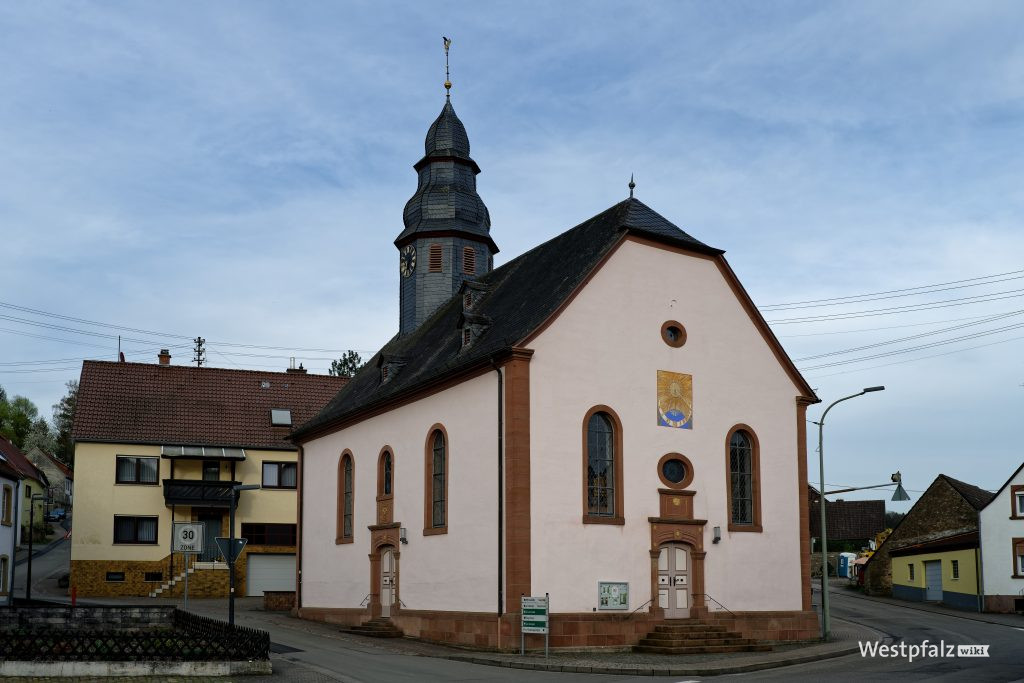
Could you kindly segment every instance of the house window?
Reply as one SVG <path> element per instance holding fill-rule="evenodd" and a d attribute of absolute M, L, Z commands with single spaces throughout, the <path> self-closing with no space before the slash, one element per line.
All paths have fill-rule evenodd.
<path fill-rule="evenodd" d="M 2 493 L 2 503 L 0 503 L 0 523 L 7 526 L 12 525 L 13 497 L 14 495 L 12 486 L 4 485 Z"/>
<path fill-rule="evenodd" d="M 758 443 L 753 431 L 745 425 L 736 425 L 729 431 L 726 442 L 728 481 L 729 531 L 761 531 L 759 477 L 759 450 Z"/>
<path fill-rule="evenodd" d="M 472 247 L 463 247 L 463 273 L 471 275 L 475 274 L 475 252 Z"/>
<path fill-rule="evenodd" d="M 442 245 L 438 244 L 430 244 L 428 252 L 428 272 L 442 272 Z"/>
<path fill-rule="evenodd" d="M 379 485 L 378 495 L 389 498 L 392 494 L 393 478 L 393 460 L 391 452 L 385 448 L 380 457 Z"/>
<path fill-rule="evenodd" d="M 1024 578 L 1024 538 L 1014 538 L 1013 541 L 1014 571 L 1013 578 Z"/>
<path fill-rule="evenodd" d="M 105 579 L 108 582 L 125 582 L 125 572 L 106 572 Z"/>
<path fill-rule="evenodd" d="M 342 454 L 339 462 L 336 543 L 351 543 L 353 539 L 353 513 L 354 491 L 354 467 L 353 458 L 350 452 L 346 451 Z"/>
<path fill-rule="evenodd" d="M 1024 518 L 1024 485 L 1015 485 L 1011 487 L 1011 518 L 1017 519 L 1020 518 Z"/>
<path fill-rule="evenodd" d="M 908 578 L 911 582 L 915 580 L 915 569 L 914 564 L 908 563 Z"/>
<path fill-rule="evenodd" d="M 607 523 L 620 524 L 624 523 L 622 507 L 623 496 L 622 463 L 622 437 L 620 423 L 614 412 L 606 406 L 598 406 L 587 412 L 583 425 L 583 441 L 584 523 Z"/>
<path fill-rule="evenodd" d="M 125 456 L 116 456 L 116 484 L 145 484 L 154 485 L 158 484 L 159 466 L 159 458 L 155 457 Z"/>
<path fill-rule="evenodd" d="M 296 545 L 296 524 L 270 523 L 242 523 L 241 528 L 241 536 L 247 539 L 248 545 L 292 546 Z"/>
<path fill-rule="evenodd" d="M 157 544 L 157 524 L 158 518 L 154 516 L 114 516 L 114 544 L 148 544 L 153 545 Z"/>
<path fill-rule="evenodd" d="M 272 488 L 295 489 L 297 481 L 297 464 L 293 462 L 263 462 L 262 483 L 263 488 Z"/>
<path fill-rule="evenodd" d="M 7 595 L 9 592 L 9 584 L 8 586 L 10 571 L 10 565 L 8 556 L 0 556 L 0 595 Z"/>
<path fill-rule="evenodd" d="M 290 409 L 271 409 L 271 422 L 272 426 L 292 426 L 292 418 Z"/>
<path fill-rule="evenodd" d="M 155 582 L 157 583 L 162 582 L 163 572 L 157 571 L 155 572 L 144 572 L 144 582 Z"/>
<path fill-rule="evenodd" d="M 203 480 L 208 481 L 216 481 L 220 479 L 220 465 L 218 461 L 203 461 Z"/>
<path fill-rule="evenodd" d="M 425 510 L 424 535 L 447 533 L 448 452 L 446 431 L 438 424 L 429 429 L 425 452 Z"/>
<path fill-rule="evenodd" d="M 31 499 L 32 494 L 31 487 L 27 482 L 25 485 L 25 498 Z"/>
<path fill-rule="evenodd" d="M 960 579 L 959 564 L 959 560 L 951 560 L 951 567 L 952 579 Z"/>

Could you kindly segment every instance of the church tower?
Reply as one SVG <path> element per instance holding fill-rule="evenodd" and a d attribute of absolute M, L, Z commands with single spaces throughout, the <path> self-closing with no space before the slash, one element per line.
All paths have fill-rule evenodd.
<path fill-rule="evenodd" d="M 476 279 L 493 269 L 493 255 L 499 251 L 490 234 L 489 212 L 476 190 L 476 176 L 481 170 L 470 156 L 470 145 L 464 125 L 457 116 L 450 102 L 450 81 L 446 81 L 446 101 L 440 114 L 428 130 L 425 141 L 425 155 L 414 167 L 418 174 L 418 187 L 404 208 L 404 230 L 394 242 L 400 253 L 400 335 L 411 333 L 440 306 L 457 293 L 464 281 Z"/>

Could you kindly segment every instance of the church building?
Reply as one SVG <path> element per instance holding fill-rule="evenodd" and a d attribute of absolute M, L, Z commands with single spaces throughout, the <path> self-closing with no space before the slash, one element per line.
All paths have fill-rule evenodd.
<path fill-rule="evenodd" d="M 769 642 L 817 638 L 818 624 L 810 596 L 805 410 L 818 400 L 756 309 L 720 250 L 698 240 L 631 195 L 611 207 L 495 269 L 490 215 L 475 187 L 480 168 L 470 155 L 469 138 L 449 99 L 427 133 L 424 156 L 415 165 L 418 187 L 404 209 L 404 229 L 397 237 L 400 314 L 399 331 L 316 416 L 293 433 L 300 461 L 297 611 L 300 617 L 352 626 L 380 618 L 410 637 L 490 648 L 519 648 L 521 596 L 550 596 L 551 647 L 633 645 L 664 620 L 689 618 Z"/>

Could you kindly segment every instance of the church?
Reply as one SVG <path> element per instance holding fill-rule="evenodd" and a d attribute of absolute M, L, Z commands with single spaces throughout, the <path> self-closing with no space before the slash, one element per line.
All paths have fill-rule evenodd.
<path fill-rule="evenodd" d="M 500 649 L 519 648 L 521 596 L 550 596 L 551 647 L 630 646 L 668 619 L 725 627 L 747 638 L 778 642 L 817 638 L 819 625 L 810 596 L 805 410 L 818 401 L 757 310 L 720 250 L 700 241 L 631 196 L 495 269 L 490 215 L 476 188 L 477 164 L 449 96 L 427 133 L 415 192 L 404 208 L 404 229 L 397 237 L 400 314 L 398 332 L 322 410 L 291 435 L 299 450 L 299 524 L 296 611 L 300 617 L 351 626 L 369 623 L 426 640 Z"/>

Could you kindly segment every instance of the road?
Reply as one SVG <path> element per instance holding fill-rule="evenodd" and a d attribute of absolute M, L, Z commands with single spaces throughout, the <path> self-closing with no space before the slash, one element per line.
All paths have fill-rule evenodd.
<path fill-rule="evenodd" d="M 962 617 L 951 616 L 869 600 L 841 589 L 831 590 L 831 613 L 835 617 L 869 626 L 884 633 L 888 644 L 920 645 L 926 641 L 931 644 L 989 644 L 990 658 L 921 658 L 910 662 L 908 657 L 891 658 L 852 656 L 743 675 L 748 678 L 759 680 L 888 680 L 1005 681 L 1024 681 L 1024 628 L 986 623 Z"/>
<path fill-rule="evenodd" d="M 36 552 L 32 560 L 32 598 L 43 598 L 66 595 L 66 589 L 57 588 L 57 580 L 61 575 L 70 572 L 70 553 L 71 543 L 70 539 L 60 539 L 48 551 L 37 544 L 35 548 Z M 18 562 L 15 569 L 14 590 L 14 596 L 21 598 L 25 597 L 25 582 L 27 577 L 28 563 L 19 556 Z"/>

